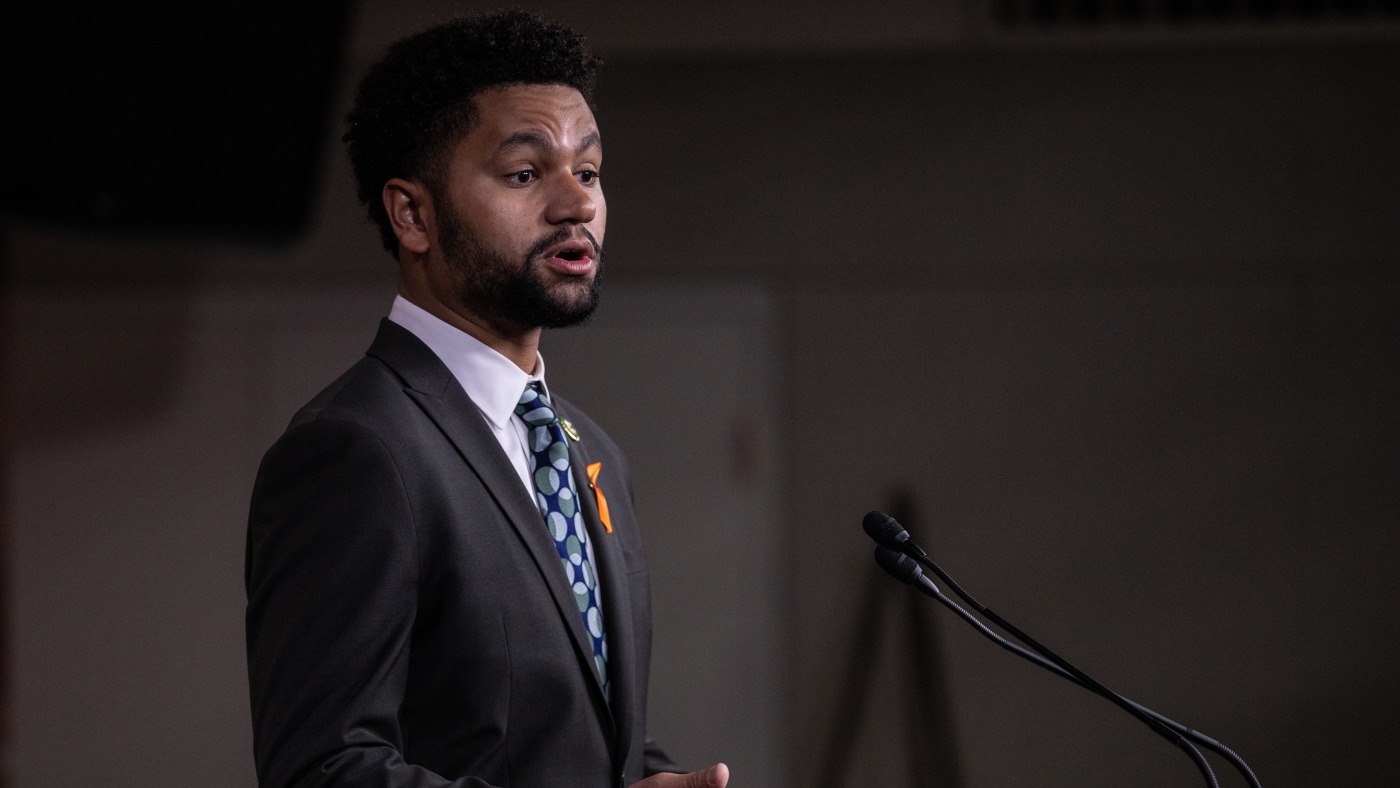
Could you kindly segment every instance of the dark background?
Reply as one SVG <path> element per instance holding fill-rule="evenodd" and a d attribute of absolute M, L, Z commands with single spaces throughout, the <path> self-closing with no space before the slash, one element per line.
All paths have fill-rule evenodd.
<path fill-rule="evenodd" d="M 1048 4 L 718 2 L 673 8 L 601 2 L 532 6 L 582 28 L 608 61 L 596 102 L 607 153 L 609 295 L 595 327 L 545 338 L 552 383 L 590 410 L 635 459 L 659 615 L 653 727 L 688 765 L 728 758 L 738 786 L 819 785 L 870 563 L 859 517 L 902 489 L 914 502 L 920 538 L 974 594 L 1106 683 L 1235 747 L 1270 786 L 1392 785 L 1398 777 L 1400 678 L 1400 484 L 1400 27 L 1388 4 L 1154 5 L 1136 21 L 1118 5 Z M 169 14 L 88 27 L 88 50 L 126 31 L 151 48 L 177 41 L 183 70 L 210 70 L 183 99 L 200 138 L 109 101 L 76 105 L 46 68 L 12 71 L 22 109 L 6 136 L 8 658 L 8 775 L 12 785 L 253 786 L 241 629 L 242 520 L 257 459 L 296 407 L 360 353 L 393 295 L 393 265 L 361 217 L 338 138 L 353 82 L 387 42 L 469 6 L 365 1 L 293 19 L 247 7 L 212 46 Z M 1104 703 L 1016 661 L 930 608 L 961 785 L 1189 785 L 1198 780 L 1185 758 Z M 848 785 L 929 785 L 908 775 L 895 625 L 855 735 Z M 148 134 L 133 158 L 113 142 L 140 120 L 184 142 L 177 165 Z M 146 79 L 114 48 L 107 81 L 118 86 Z M 119 201 L 121 173 L 163 173 Z M 279 109 L 256 97 L 302 90 Z M 269 79 L 297 62 L 296 80 Z"/>

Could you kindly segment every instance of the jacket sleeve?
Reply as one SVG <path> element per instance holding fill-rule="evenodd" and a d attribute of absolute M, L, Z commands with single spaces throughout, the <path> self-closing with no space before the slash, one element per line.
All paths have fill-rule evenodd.
<path fill-rule="evenodd" d="M 414 521 L 407 492 L 389 450 L 371 430 L 347 420 L 313 420 L 291 428 L 267 454 L 259 470 L 250 509 L 245 574 L 247 596 L 246 629 L 255 757 L 260 788 L 487 788 L 474 777 L 451 781 L 404 761 L 398 714 L 405 690 L 419 570 Z"/>
<path fill-rule="evenodd" d="M 683 769 L 674 763 L 655 741 L 648 737 L 645 741 L 643 753 L 643 776 L 648 777 L 660 773 L 684 773 Z"/>

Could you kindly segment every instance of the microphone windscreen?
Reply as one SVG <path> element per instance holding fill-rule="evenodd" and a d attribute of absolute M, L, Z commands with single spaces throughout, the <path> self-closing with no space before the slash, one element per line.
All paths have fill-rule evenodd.
<path fill-rule="evenodd" d="M 902 553 L 880 545 L 875 548 L 875 560 L 884 570 L 902 582 L 908 584 L 916 582 L 923 574 L 922 570 L 917 563 Z"/>
<path fill-rule="evenodd" d="M 866 532 L 876 543 L 892 550 L 900 550 L 904 542 L 910 539 L 906 529 L 890 516 L 878 511 L 871 511 L 863 518 L 863 527 Z"/>

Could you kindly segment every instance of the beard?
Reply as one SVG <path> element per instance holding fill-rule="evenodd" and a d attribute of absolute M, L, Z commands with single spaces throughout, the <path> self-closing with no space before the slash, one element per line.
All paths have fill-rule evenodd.
<path fill-rule="evenodd" d="M 446 260 L 459 277 L 459 297 L 467 307 L 491 322 L 526 328 L 561 328 L 582 324 L 592 315 L 599 302 L 602 273 L 602 249 L 587 229 L 580 228 L 583 236 L 593 246 L 595 266 L 594 276 L 588 281 L 547 282 L 541 255 L 550 247 L 576 236 L 572 228 L 564 227 L 537 240 L 519 260 L 513 260 L 493 249 L 487 248 L 450 205 L 445 205 L 440 220 L 440 237 Z"/>

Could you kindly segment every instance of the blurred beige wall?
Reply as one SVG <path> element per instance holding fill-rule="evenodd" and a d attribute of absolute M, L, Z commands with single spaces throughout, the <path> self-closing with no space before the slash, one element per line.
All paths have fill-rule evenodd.
<path fill-rule="evenodd" d="M 1017 46 L 980 45 L 958 7 L 717 5 L 677 15 L 626 3 L 558 7 L 611 54 L 597 101 L 607 150 L 609 282 L 635 319 L 595 326 L 600 343 L 617 351 L 604 374 L 591 363 L 585 334 L 551 336 L 550 366 L 634 456 L 653 456 L 659 416 L 610 388 L 625 377 L 660 408 L 696 413 L 696 457 L 721 457 L 733 423 L 758 424 L 772 442 L 761 486 L 697 498 L 680 511 L 759 513 L 721 528 L 648 532 L 659 576 L 656 716 L 685 758 L 736 757 L 735 785 L 811 785 L 830 727 L 870 551 L 857 523 L 897 483 L 912 489 L 944 566 L 993 607 L 1110 685 L 1235 745 L 1271 787 L 1393 783 L 1400 584 L 1384 562 L 1397 553 L 1400 371 L 1400 107 L 1385 89 L 1400 77 L 1400 45 L 1385 36 Z M 242 523 L 256 458 L 303 398 L 361 352 L 392 294 L 392 267 L 356 206 L 335 130 L 327 134 L 325 186 L 312 230 L 290 249 L 96 237 L 39 227 L 12 227 L 9 362 L 12 679 L 10 770 L 18 787 L 69 785 L 97 774 L 116 786 L 252 785 L 241 633 Z M 928 611 L 942 636 L 966 785 L 1178 785 L 1195 779 L 1183 757 L 1103 703 L 1011 659 L 939 611 Z M 873 699 L 848 785 L 906 782 L 894 685 L 884 676 Z M 445 4 L 363 4 L 351 75 L 386 41 L 450 10 Z M 639 501 L 670 523 L 684 477 L 656 464 L 639 473 Z M 744 410 L 747 377 L 762 378 L 753 417 Z M 737 546 L 749 527 L 765 538 L 753 555 Z M 715 595 L 693 595 L 717 563 Z M 695 370 L 720 370 L 715 387 L 695 382 Z M 666 357 L 655 379 L 640 359 Z"/>

